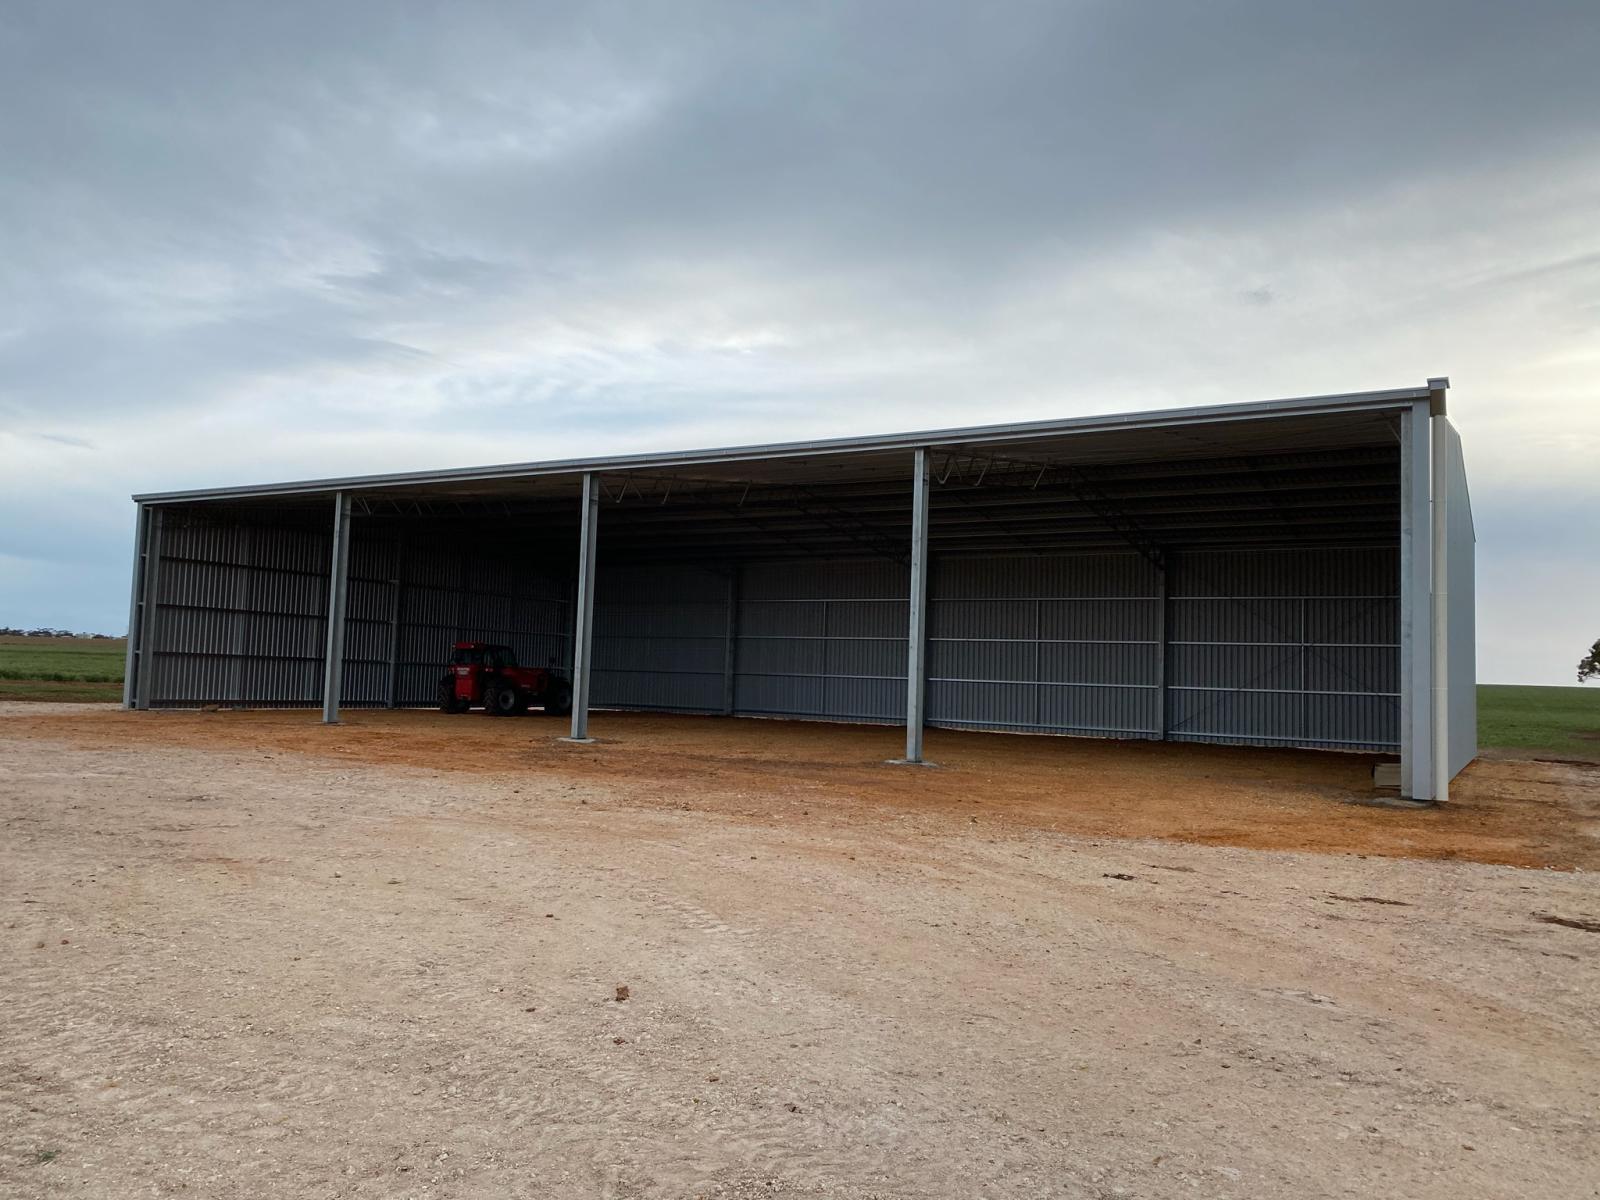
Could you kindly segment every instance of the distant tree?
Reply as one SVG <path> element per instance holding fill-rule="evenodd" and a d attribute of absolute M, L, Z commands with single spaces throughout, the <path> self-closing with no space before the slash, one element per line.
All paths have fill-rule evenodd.
<path fill-rule="evenodd" d="M 1600 678 L 1600 641 L 1598 639 L 1578 665 L 1577 677 L 1580 683 L 1595 678 Z"/>

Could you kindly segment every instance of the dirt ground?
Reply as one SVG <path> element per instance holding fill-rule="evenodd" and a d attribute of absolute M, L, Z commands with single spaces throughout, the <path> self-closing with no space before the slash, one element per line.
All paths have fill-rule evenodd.
<path fill-rule="evenodd" d="M 535 715 L 509 720 L 421 711 L 347 710 L 337 727 L 304 710 L 127 713 L 110 706 L 0 703 L 0 718 L 11 735 L 59 739 L 90 748 L 168 746 L 329 758 L 345 762 L 480 774 L 545 773 L 622 788 L 635 803 L 681 804 L 730 815 L 784 819 L 824 798 L 847 805 L 856 816 L 937 813 L 1082 836 L 1170 838 L 1200 844 L 1474 861 L 1522 866 L 1600 869 L 1600 764 L 1486 756 L 1456 780 L 1446 808 L 1401 810 L 1372 806 L 1385 797 L 1371 788 L 1373 755 L 929 730 L 925 749 L 938 770 L 888 765 L 903 749 L 903 731 L 893 727 L 600 712 L 591 720 L 592 747 L 565 743 L 566 722 Z"/>
<path fill-rule="evenodd" d="M 1593 1197 L 1600 1194 L 1600 895 L 1594 884 L 1600 773 L 1580 765 L 1495 760 L 1469 770 L 1449 811 L 1369 808 L 1369 758 L 933 733 L 934 770 L 886 767 L 896 730 L 597 715 L 595 746 L 562 745 L 543 721 L 372 712 L 327 729 L 306 712 L 172 714 L 0 704 L 0 1014 L 0 1196 L 803 1197 Z"/>

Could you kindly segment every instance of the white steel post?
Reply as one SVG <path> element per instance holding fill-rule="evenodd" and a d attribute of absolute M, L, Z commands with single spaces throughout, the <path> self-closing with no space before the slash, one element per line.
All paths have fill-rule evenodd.
<path fill-rule="evenodd" d="M 327 627 L 323 700 L 323 722 L 327 724 L 339 723 L 339 705 L 342 689 L 342 674 L 348 589 L 348 576 L 351 499 L 345 492 L 335 494 L 333 533 L 330 572 L 328 621 Z"/>
<path fill-rule="evenodd" d="M 1430 521 L 1430 469 L 1428 403 L 1421 400 L 1402 411 L 1400 423 L 1401 464 L 1400 545 L 1401 641 L 1401 795 L 1418 801 L 1434 798 L 1432 719 L 1432 635 Z"/>
<path fill-rule="evenodd" d="M 583 475 L 579 568 L 575 618 L 571 726 L 570 741 L 587 742 L 592 654 L 594 602 L 600 493 L 600 479 L 591 472 Z"/>
<path fill-rule="evenodd" d="M 392 591 L 389 618 L 389 637 L 387 653 L 385 697 L 387 707 L 393 709 L 398 707 L 398 664 L 403 585 L 401 578 L 389 580 Z"/>
<path fill-rule="evenodd" d="M 1446 394 L 1448 379 L 1430 379 L 1430 430 L 1432 453 L 1431 491 L 1432 513 L 1432 761 L 1434 772 L 1434 798 L 1437 803 L 1447 803 L 1449 796 L 1450 769 L 1449 748 L 1449 584 L 1448 553 L 1449 537 L 1448 508 L 1450 465 Z"/>
<path fill-rule="evenodd" d="M 930 489 L 926 449 L 915 451 L 913 491 L 913 512 L 910 573 L 907 675 L 906 764 L 920 764 L 923 760 L 926 683 L 926 625 Z"/>
<path fill-rule="evenodd" d="M 158 616 L 159 579 L 164 523 L 164 509 L 157 507 L 150 512 L 144 544 L 139 623 L 139 640 L 133 696 L 135 709 L 148 710 L 152 697 L 155 647 L 159 623 Z"/>
<path fill-rule="evenodd" d="M 739 585 L 741 568 L 738 562 L 729 563 L 726 597 L 727 608 L 725 634 L 723 699 L 722 710 L 724 715 L 733 715 L 735 710 L 738 632 Z"/>
<path fill-rule="evenodd" d="M 127 631 L 123 701 L 124 710 L 134 708 L 138 650 L 140 633 L 141 596 L 146 548 L 149 533 L 150 509 L 142 503 L 136 506 L 135 550 L 131 572 L 130 603 Z"/>

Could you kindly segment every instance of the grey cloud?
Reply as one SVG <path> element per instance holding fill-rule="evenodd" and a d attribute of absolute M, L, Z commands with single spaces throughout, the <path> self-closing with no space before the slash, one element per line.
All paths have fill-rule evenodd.
<path fill-rule="evenodd" d="M 55 536 L 102 549 L 125 537 L 125 491 L 212 479 L 206 469 L 279 477 L 362 456 L 364 468 L 432 465 L 377 456 L 451 451 L 501 457 L 783 436 L 1385 385 L 1452 371 L 1484 508 L 1494 512 L 1508 487 L 1541 474 L 1568 488 L 1600 439 L 1600 422 L 1581 413 L 1600 379 L 1593 344 L 1600 153 L 1600 26 L 1590 2 L 1509 5 L 1433 0 L 1404 4 L 907 2 L 857 5 L 369 3 L 11 4 L 0 18 L 0 431 L 49 431 L 0 443 L 0 504 L 16 561 L 41 562 Z M 42 471 L 23 441 L 46 452 L 80 500 L 69 518 L 6 479 Z M 58 600 L 65 565 L 25 575 L 30 605 Z M 1489 520 L 1485 559 L 1516 535 Z"/>

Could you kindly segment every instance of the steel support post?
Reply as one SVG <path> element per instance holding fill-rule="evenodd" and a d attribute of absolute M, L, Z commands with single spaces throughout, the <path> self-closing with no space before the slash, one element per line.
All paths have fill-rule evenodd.
<path fill-rule="evenodd" d="M 135 545 L 131 574 L 130 599 L 126 646 L 123 706 L 127 710 L 134 706 L 142 597 L 142 585 L 151 511 L 145 504 L 138 504 L 136 512 Z"/>
<path fill-rule="evenodd" d="M 1168 700 L 1170 637 L 1170 578 L 1172 555 L 1170 550 L 1163 548 L 1158 573 L 1156 682 L 1156 728 L 1157 740 L 1166 741 L 1169 727 Z"/>
<path fill-rule="evenodd" d="M 396 578 L 389 581 L 392 591 L 389 615 L 389 635 L 386 668 L 386 706 L 391 709 L 398 708 L 398 664 L 403 588 L 403 580 Z"/>
<path fill-rule="evenodd" d="M 144 544 L 139 621 L 139 642 L 136 664 L 136 680 L 133 692 L 135 709 L 148 710 L 152 697 L 155 650 L 159 628 L 158 605 L 164 510 L 157 507 L 150 510 Z"/>
<path fill-rule="evenodd" d="M 930 479 L 926 449 L 915 451 L 913 489 L 913 512 L 910 571 L 907 674 L 906 764 L 920 764 L 923 760 L 926 683 L 926 619 L 928 587 Z"/>
<path fill-rule="evenodd" d="M 570 740 L 579 742 L 588 741 L 588 721 L 590 704 L 594 606 L 600 497 L 600 479 L 592 473 L 584 473 L 582 485 L 582 507 L 577 597 L 575 613 L 571 727 Z"/>
<path fill-rule="evenodd" d="M 740 565 L 734 562 L 729 568 L 726 597 L 727 608 L 725 634 L 723 696 L 722 713 L 731 716 L 735 711 L 737 654 Z"/>
<path fill-rule="evenodd" d="M 1434 772 L 1434 800 L 1439 803 L 1448 802 L 1450 775 L 1449 746 L 1449 571 L 1448 567 L 1449 523 L 1450 442 L 1446 400 L 1447 379 L 1430 379 L 1430 435 L 1432 454 L 1431 489 L 1432 659 L 1432 760 Z"/>
<path fill-rule="evenodd" d="M 1434 797 L 1432 690 L 1431 527 L 1429 517 L 1430 492 L 1429 405 L 1423 400 L 1402 411 L 1400 426 L 1401 456 L 1400 552 L 1401 640 L 1401 794 L 1408 799 L 1428 800 Z"/>
<path fill-rule="evenodd" d="M 341 698 L 347 599 L 351 503 L 350 495 L 340 492 L 335 495 L 330 575 L 323 697 L 323 723 L 329 724 L 339 723 L 339 703 Z"/>

